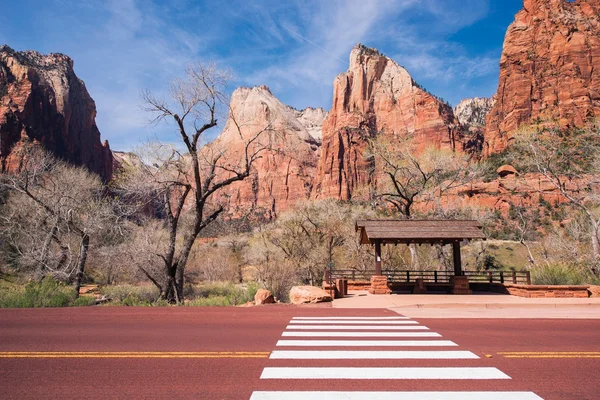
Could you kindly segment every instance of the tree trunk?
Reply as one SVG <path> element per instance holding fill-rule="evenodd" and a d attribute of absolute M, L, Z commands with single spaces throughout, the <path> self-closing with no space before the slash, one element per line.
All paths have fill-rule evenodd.
<path fill-rule="evenodd" d="M 411 265 L 412 269 L 418 269 L 419 267 L 419 263 L 417 249 L 415 244 L 409 244 L 409 249 L 411 257 Z"/>
<path fill-rule="evenodd" d="M 85 265 L 87 259 L 87 255 L 89 246 L 89 237 L 87 234 L 83 234 L 82 240 L 80 248 L 80 256 L 79 261 L 77 266 L 77 270 L 74 283 L 76 292 L 76 298 L 79 297 L 79 294 L 83 277 Z"/>
<path fill-rule="evenodd" d="M 598 237 L 598 231 L 600 227 L 600 221 L 591 220 L 592 226 L 591 236 L 592 248 L 593 256 L 592 265 L 590 269 L 592 273 L 596 276 L 600 273 L 599 269 L 600 259 L 599 260 L 600 254 L 600 247 Z"/>
<path fill-rule="evenodd" d="M 535 260 L 529 246 L 525 241 L 524 239 L 521 239 L 520 242 L 526 249 L 528 253 L 528 259 L 530 266 L 531 267 L 535 266 Z"/>
<path fill-rule="evenodd" d="M 50 246 L 53 238 L 56 234 L 58 230 L 58 223 L 55 223 L 52 227 L 50 231 L 47 235 L 42 248 L 42 252 L 40 257 L 40 261 L 37 266 L 34 276 L 34 280 L 41 281 L 46 275 L 44 271 L 46 267 L 47 259 Z"/>

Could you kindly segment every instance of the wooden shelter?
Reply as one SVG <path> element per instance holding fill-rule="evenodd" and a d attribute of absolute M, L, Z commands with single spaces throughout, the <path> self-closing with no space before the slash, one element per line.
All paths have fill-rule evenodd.
<path fill-rule="evenodd" d="M 381 244 L 440 244 L 444 245 L 451 244 L 453 248 L 453 260 L 455 277 L 463 275 L 461 261 L 460 242 L 464 240 L 477 239 L 486 239 L 481 226 L 477 221 L 469 220 L 357 220 L 355 226 L 356 231 L 360 231 L 360 243 L 374 245 L 376 256 L 376 275 L 381 276 Z"/>

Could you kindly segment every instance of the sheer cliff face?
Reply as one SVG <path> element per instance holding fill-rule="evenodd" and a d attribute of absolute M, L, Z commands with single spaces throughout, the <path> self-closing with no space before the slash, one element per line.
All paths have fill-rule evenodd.
<path fill-rule="evenodd" d="M 107 142 L 101 143 L 100 134 L 95 122 L 96 110 L 94 102 L 88 93 L 83 82 L 73 72 L 73 62 L 69 57 L 59 54 L 42 55 L 34 51 L 18 52 L 6 46 L 0 46 L 0 161 L 2 171 L 17 170 L 20 163 L 20 151 L 26 143 L 40 144 L 58 156 L 74 164 L 84 166 L 97 173 L 105 180 L 110 180 L 112 172 L 112 155 Z"/>
<path fill-rule="evenodd" d="M 238 88 L 232 95 L 230 107 L 231 114 L 225 127 L 217 139 L 203 150 L 202 155 L 223 151 L 227 160 L 231 162 L 242 159 L 245 144 L 240 138 L 240 133 L 246 141 L 261 132 L 258 142 L 271 147 L 261 153 L 261 158 L 254 163 L 251 176 L 242 182 L 237 182 L 223 190 L 220 201 L 228 204 L 230 215 L 241 216 L 253 213 L 263 217 L 271 218 L 300 201 L 308 199 L 312 188 L 318 156 L 320 141 L 316 132 L 320 131 L 319 118 L 321 122 L 324 114 L 316 109 L 298 111 L 281 103 L 265 86 L 250 88 Z M 316 114 L 315 119 L 308 114 Z"/>
<path fill-rule="evenodd" d="M 600 0 L 579 0 L 572 2 L 564 0 L 524 0 L 524 7 L 516 16 L 506 33 L 500 65 L 500 73 L 496 104 L 487 119 L 485 153 L 501 152 L 513 137 L 514 131 L 522 124 L 536 119 L 557 121 L 563 127 L 584 125 L 587 120 L 600 117 Z"/>
<path fill-rule="evenodd" d="M 334 82 L 333 101 L 332 107 L 323 125 L 322 149 L 318 167 L 317 180 L 312 198 L 322 198 L 331 197 L 343 199 L 351 199 L 357 190 L 372 185 L 374 167 L 365 156 L 366 138 L 384 134 L 391 139 L 402 137 L 411 136 L 416 150 L 431 146 L 454 149 L 462 151 L 462 146 L 457 129 L 457 122 L 450 107 L 418 86 L 406 70 L 390 59 L 380 54 L 375 50 L 358 45 L 351 51 L 349 70 L 335 78 Z"/>

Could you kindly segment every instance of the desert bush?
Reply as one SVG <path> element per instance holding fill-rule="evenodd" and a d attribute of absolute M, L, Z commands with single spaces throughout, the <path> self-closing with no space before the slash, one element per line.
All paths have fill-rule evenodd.
<path fill-rule="evenodd" d="M 40 282 L 31 282 L 23 287 L 16 287 L 4 290 L 0 294 L 0 307 L 7 308 L 26 308 L 49 307 L 65 307 L 73 304 L 76 299 L 76 292 L 73 288 L 57 281 L 50 277 L 46 277 Z"/>
<path fill-rule="evenodd" d="M 256 290 L 254 284 L 251 291 L 249 286 L 236 285 L 229 282 L 217 282 L 215 283 L 206 283 L 189 287 L 186 297 L 192 300 L 189 305 L 236 305 L 245 303 L 252 300 Z"/>
<path fill-rule="evenodd" d="M 83 306 L 91 306 L 96 305 L 96 300 L 94 297 L 90 296 L 79 296 L 71 305 L 76 307 Z"/>
<path fill-rule="evenodd" d="M 151 305 L 156 303 L 159 298 L 159 291 L 156 287 L 148 285 L 141 285 L 139 286 L 125 284 L 121 285 L 104 286 L 100 289 L 101 293 L 112 300 L 114 305 L 137 306 Z"/>
<path fill-rule="evenodd" d="M 557 262 L 537 267 L 531 270 L 532 283 L 540 285 L 580 285 L 586 283 L 586 273 L 584 268 L 580 265 L 572 263 L 562 262 Z"/>

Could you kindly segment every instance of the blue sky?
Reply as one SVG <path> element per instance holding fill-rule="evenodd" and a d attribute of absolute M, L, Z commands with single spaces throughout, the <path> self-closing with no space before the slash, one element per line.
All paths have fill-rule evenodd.
<path fill-rule="evenodd" d="M 0 42 L 19 50 L 36 50 L 42 53 L 61 52 L 73 58 L 77 75 L 84 81 L 97 106 L 97 122 L 103 137 L 109 140 L 114 150 L 129 150 L 145 140 L 156 138 L 167 142 L 175 140 L 173 126 L 148 127 L 148 117 L 140 108 L 139 90 L 147 88 L 159 94 L 164 93 L 168 80 L 182 73 L 187 64 L 194 61 L 215 62 L 221 67 L 231 69 L 235 76 L 234 86 L 267 85 L 280 100 L 299 109 L 309 106 L 330 109 L 333 77 L 347 69 L 349 51 L 358 42 L 376 48 L 408 69 L 414 79 L 431 92 L 455 105 L 464 97 L 491 96 L 496 90 L 503 39 L 506 29 L 522 5 L 522 0 L 280 0 L 273 1 L 122 0 L 20 0 L 3 7 L 0 16 Z"/>

